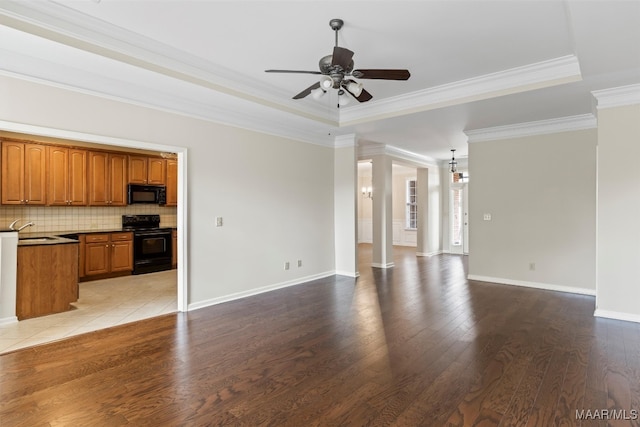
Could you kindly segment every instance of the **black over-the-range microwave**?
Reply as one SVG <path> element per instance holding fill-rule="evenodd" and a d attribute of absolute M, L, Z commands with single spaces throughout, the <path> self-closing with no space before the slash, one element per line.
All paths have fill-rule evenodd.
<path fill-rule="evenodd" d="M 150 185 L 128 184 L 128 204 L 151 204 L 166 205 L 166 187 L 161 185 Z"/>

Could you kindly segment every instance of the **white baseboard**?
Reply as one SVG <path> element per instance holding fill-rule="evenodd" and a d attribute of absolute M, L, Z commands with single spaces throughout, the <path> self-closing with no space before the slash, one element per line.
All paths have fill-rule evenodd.
<path fill-rule="evenodd" d="M 10 316 L 12 317 L 0 318 L 0 326 L 14 323 L 18 322 L 18 320 L 17 316 Z"/>
<path fill-rule="evenodd" d="M 354 272 L 339 271 L 335 271 L 335 274 L 338 275 L 345 276 L 353 278 L 357 278 L 361 275 L 360 274 L 358 271 Z"/>
<path fill-rule="evenodd" d="M 640 323 L 640 315 L 636 314 L 621 312 L 612 311 L 606 310 L 596 309 L 593 316 L 599 317 L 632 322 Z"/>
<path fill-rule="evenodd" d="M 394 267 L 395 264 L 392 262 L 390 263 L 385 264 L 377 263 L 372 263 L 371 266 L 377 268 L 381 268 L 385 269 Z"/>
<path fill-rule="evenodd" d="M 420 252 L 416 252 L 416 256 L 423 257 L 428 257 L 438 255 L 440 255 L 444 253 L 442 250 L 438 250 L 440 251 L 436 251 L 427 253 Z"/>
<path fill-rule="evenodd" d="M 566 286 L 535 282 L 519 281 L 510 279 L 490 277 L 485 276 L 473 275 L 469 274 L 467 278 L 470 280 L 474 280 L 486 282 L 516 286 L 526 287 L 538 289 L 547 290 L 570 293 L 593 296 L 595 296 L 595 289 L 591 289 Z"/>
<path fill-rule="evenodd" d="M 336 271 L 330 271 L 328 272 L 320 273 L 315 275 L 307 276 L 292 280 L 245 291 L 197 302 L 189 304 L 187 310 L 190 311 L 215 305 L 252 296 L 283 288 L 302 284 L 310 281 L 335 275 Z"/>

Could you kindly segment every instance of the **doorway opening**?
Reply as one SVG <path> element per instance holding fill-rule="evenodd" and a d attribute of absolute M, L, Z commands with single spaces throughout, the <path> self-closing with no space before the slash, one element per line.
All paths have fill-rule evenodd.
<path fill-rule="evenodd" d="M 177 250 L 177 269 L 169 270 L 168 274 L 173 272 L 173 278 L 167 279 L 167 272 L 154 273 L 150 275 L 122 276 L 140 284 L 154 281 L 153 275 L 157 276 L 157 280 L 170 280 L 173 284 L 174 292 L 173 296 L 172 311 L 188 311 L 187 286 L 186 249 L 187 245 L 186 220 L 186 165 L 187 147 L 170 146 L 131 140 L 126 140 L 98 135 L 88 134 L 40 127 L 9 122 L 0 121 L 0 133 L 6 137 L 27 139 L 45 144 L 83 144 L 97 149 L 100 145 L 105 150 L 124 152 L 131 151 L 165 153 L 175 153 L 177 158 L 177 202 L 171 213 L 169 208 L 155 206 L 159 213 L 168 216 L 170 221 L 177 230 L 177 237 L 175 243 Z M 47 316 L 20 321 L 22 330 L 27 330 L 22 322 L 40 323 L 44 325 L 34 325 L 32 337 L 25 337 L 22 347 L 46 342 L 70 336 L 61 329 L 54 333 L 45 323 L 54 325 L 53 317 Z M 55 227 L 51 231 L 57 232 L 57 224 L 70 225 L 76 223 L 78 219 L 71 219 L 67 221 L 60 221 L 60 217 L 72 211 L 96 209 L 88 207 L 58 208 L 50 208 L 44 206 L 32 209 L 38 209 L 37 216 L 42 216 L 47 213 L 51 213 L 59 223 L 46 224 Z M 111 207 L 114 216 L 121 220 L 121 214 L 128 213 L 148 213 L 136 211 L 147 205 L 137 205 L 125 207 Z M 96 287 L 97 302 L 102 303 L 109 295 L 100 293 L 104 290 Z M 123 277 L 105 280 L 112 280 L 115 287 L 120 285 Z M 57 316 L 67 314 L 77 314 L 78 309 L 52 315 Z M 117 321 L 112 325 L 100 323 L 100 327 L 94 329 L 101 329 L 116 325 Z M 146 317 L 153 317 L 164 313 L 155 314 L 150 309 Z M 80 283 L 82 299 L 82 286 L 91 282 Z M 149 302 L 153 302 L 153 295 L 149 294 Z M 18 326 L 18 322 L 3 327 Z M 102 320 L 107 320 L 108 313 L 105 313 Z M 0 352 L 8 351 L 8 348 L 0 348 Z M 16 336 L 16 340 L 20 340 L 22 336 Z M 41 212 L 49 208 L 50 212 Z M 78 333 L 84 332 L 78 327 Z M 86 226 L 87 230 L 93 227 Z M 124 309 L 129 307 L 120 306 Z M 48 320 L 43 323 L 42 319 Z M 127 212 L 131 210 L 136 212 Z"/>
<path fill-rule="evenodd" d="M 449 201 L 450 199 L 450 252 L 454 254 L 461 254 L 468 255 L 469 251 L 468 188 L 468 183 L 469 177 L 467 171 L 463 172 L 458 172 L 451 174 L 452 178 Z"/>

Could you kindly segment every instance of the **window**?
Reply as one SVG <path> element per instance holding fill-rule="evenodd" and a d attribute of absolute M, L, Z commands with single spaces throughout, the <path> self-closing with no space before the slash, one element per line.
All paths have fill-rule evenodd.
<path fill-rule="evenodd" d="M 417 229 L 417 193 L 416 180 L 406 180 L 406 228 L 411 229 Z"/>

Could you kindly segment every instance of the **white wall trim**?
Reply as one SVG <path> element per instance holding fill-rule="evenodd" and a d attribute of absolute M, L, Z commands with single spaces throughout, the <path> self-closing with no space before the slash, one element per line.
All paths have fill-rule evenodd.
<path fill-rule="evenodd" d="M 437 250 L 439 251 L 429 252 L 431 253 L 416 252 L 416 256 L 423 257 L 429 257 L 439 255 L 446 253 L 446 252 L 442 250 Z"/>
<path fill-rule="evenodd" d="M 631 105 L 640 104 L 640 84 L 635 84 L 626 86 L 600 90 L 592 91 L 592 94 L 596 100 L 597 104 L 597 109 L 601 109 L 617 107 Z"/>
<path fill-rule="evenodd" d="M 435 159 L 427 156 L 421 155 L 389 145 L 374 143 L 376 144 L 364 144 L 358 146 L 358 160 L 362 160 L 369 159 L 374 156 L 381 155 L 387 155 L 399 160 L 403 160 L 408 162 L 417 167 L 438 167 L 438 161 Z"/>
<path fill-rule="evenodd" d="M 5 325 L 16 323 L 18 322 L 18 320 L 17 316 L 10 316 L 12 317 L 0 318 L 0 326 Z"/>
<path fill-rule="evenodd" d="M 377 263 L 372 263 L 371 266 L 377 268 L 381 268 L 385 269 L 389 268 L 393 268 L 395 264 L 392 262 L 390 263 L 385 264 Z"/>
<path fill-rule="evenodd" d="M 593 312 L 595 317 L 599 317 L 611 319 L 640 323 L 640 315 L 636 314 L 628 313 L 613 311 L 597 309 Z"/>
<path fill-rule="evenodd" d="M 335 275 L 335 270 L 303 277 L 289 281 L 282 282 L 266 286 L 245 291 L 205 300 L 189 304 L 188 311 L 199 309 L 223 303 L 245 298 L 279 289 L 304 284 L 311 281 L 324 278 Z"/>
<path fill-rule="evenodd" d="M 592 114 L 579 115 L 538 121 L 473 130 L 463 132 L 467 135 L 469 143 L 473 143 L 514 138 L 518 138 L 546 134 L 597 128 L 597 118 Z"/>
<path fill-rule="evenodd" d="M 357 278 L 360 277 L 360 273 L 358 271 L 354 272 L 339 271 L 335 271 L 335 274 L 340 276 L 344 276 L 353 278 Z"/>
<path fill-rule="evenodd" d="M 580 80 L 582 79 L 579 61 L 575 55 L 568 55 L 562 57 L 488 74 L 385 99 L 343 109 L 340 113 L 340 126 L 346 126 L 382 118 L 396 116 L 413 112 L 425 111 L 494 97 L 537 89 Z"/>
<path fill-rule="evenodd" d="M 228 106 L 224 108 L 184 97 L 163 94 L 122 81 L 104 77 L 41 60 L 34 60 L 36 65 L 16 65 L 18 55 L 11 52 L 0 51 L 3 58 L 12 58 L 11 67 L 4 63 L 0 74 L 10 77 L 81 93 L 162 111 L 179 114 L 184 116 L 263 133 L 297 140 L 317 145 L 333 147 L 333 140 L 316 132 L 292 126 L 291 123 L 279 123 L 254 114 L 249 114 L 245 111 L 236 111 Z M 81 82 L 93 82 L 80 87 Z M 97 81 L 104 81 L 101 85 L 93 84 Z"/>
<path fill-rule="evenodd" d="M 303 105 L 291 102 L 288 95 L 282 91 L 268 90 L 254 81 L 231 70 L 165 44 L 56 3 L 52 2 L 4 2 L 0 11 L 0 23 L 7 26 L 89 52 L 210 89 L 322 122 L 335 123 L 335 120 L 325 117 L 328 113 L 318 104 L 309 103 Z M 269 99 L 282 99 L 286 102 L 273 101 Z"/>
<path fill-rule="evenodd" d="M 355 133 L 350 133 L 352 134 L 341 135 L 334 137 L 334 148 L 340 148 L 353 147 L 357 146 L 357 137 Z"/>
<path fill-rule="evenodd" d="M 595 289 L 590 289 L 543 283 L 508 279 L 504 278 L 500 278 L 477 275 L 470 275 L 466 278 L 469 280 L 479 281 L 500 284 L 532 288 L 538 289 L 570 293 L 592 296 L 595 296 Z"/>

